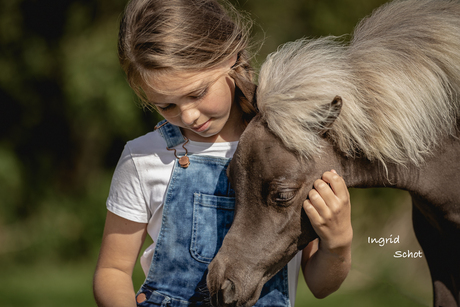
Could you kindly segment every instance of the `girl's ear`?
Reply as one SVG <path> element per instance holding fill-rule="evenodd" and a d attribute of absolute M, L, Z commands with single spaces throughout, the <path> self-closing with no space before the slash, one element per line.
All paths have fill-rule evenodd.
<path fill-rule="evenodd" d="M 321 123 L 320 135 L 323 135 L 328 131 L 335 121 L 340 114 L 342 107 L 342 98 L 339 96 L 335 96 L 335 97 L 331 103 L 330 103 L 325 111 L 326 112 L 326 116 L 325 120 Z"/>

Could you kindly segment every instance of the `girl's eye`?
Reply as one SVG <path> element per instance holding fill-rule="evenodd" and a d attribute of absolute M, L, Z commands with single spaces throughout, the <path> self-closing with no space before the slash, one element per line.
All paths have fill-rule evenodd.
<path fill-rule="evenodd" d="M 201 99 L 206 96 L 207 92 L 208 94 L 208 90 L 206 87 L 206 89 L 199 93 L 200 94 L 188 96 L 192 99 L 197 100 Z"/>
<path fill-rule="evenodd" d="M 170 109 L 174 108 L 174 105 L 172 104 L 167 104 L 169 105 L 161 106 L 156 105 L 158 106 L 156 106 L 159 110 L 164 112 L 165 111 L 172 110 Z"/>

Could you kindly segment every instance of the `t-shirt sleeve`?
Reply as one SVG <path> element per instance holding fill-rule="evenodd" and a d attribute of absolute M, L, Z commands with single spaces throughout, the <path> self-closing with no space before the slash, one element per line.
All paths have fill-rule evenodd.
<path fill-rule="evenodd" d="M 150 215 L 144 193 L 142 189 L 141 182 L 137 169 L 130 150 L 129 146 L 125 146 L 114 173 L 111 184 L 108 198 L 106 204 L 108 210 L 113 213 L 119 216 L 132 221 L 142 223 L 148 223 Z"/>

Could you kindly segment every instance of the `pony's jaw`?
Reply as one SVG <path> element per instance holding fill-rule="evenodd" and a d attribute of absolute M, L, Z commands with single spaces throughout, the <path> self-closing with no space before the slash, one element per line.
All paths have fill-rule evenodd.
<path fill-rule="evenodd" d="M 290 261 L 297 253 L 299 249 L 303 247 L 316 236 L 303 210 L 302 205 L 313 183 L 305 180 L 307 176 L 316 178 L 315 174 L 309 174 L 309 169 L 293 154 L 280 145 L 280 141 L 265 127 L 262 121 L 253 120 L 250 124 L 253 129 L 247 129 L 240 140 L 240 144 L 230 164 L 228 174 L 232 185 L 236 192 L 236 208 L 234 220 L 231 228 L 224 239 L 221 249 L 209 266 L 208 285 L 214 306 L 252 306 L 259 298 L 263 285 Z M 281 198 L 285 195 L 286 191 L 293 191 L 292 197 L 285 201 Z"/>

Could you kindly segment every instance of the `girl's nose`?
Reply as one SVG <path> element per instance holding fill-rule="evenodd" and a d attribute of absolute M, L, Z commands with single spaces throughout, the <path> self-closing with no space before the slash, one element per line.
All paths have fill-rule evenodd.
<path fill-rule="evenodd" d="M 188 126 L 191 126 L 197 121 L 200 116 L 200 111 L 194 106 L 190 106 L 190 105 L 181 110 L 181 119 L 184 124 Z"/>

